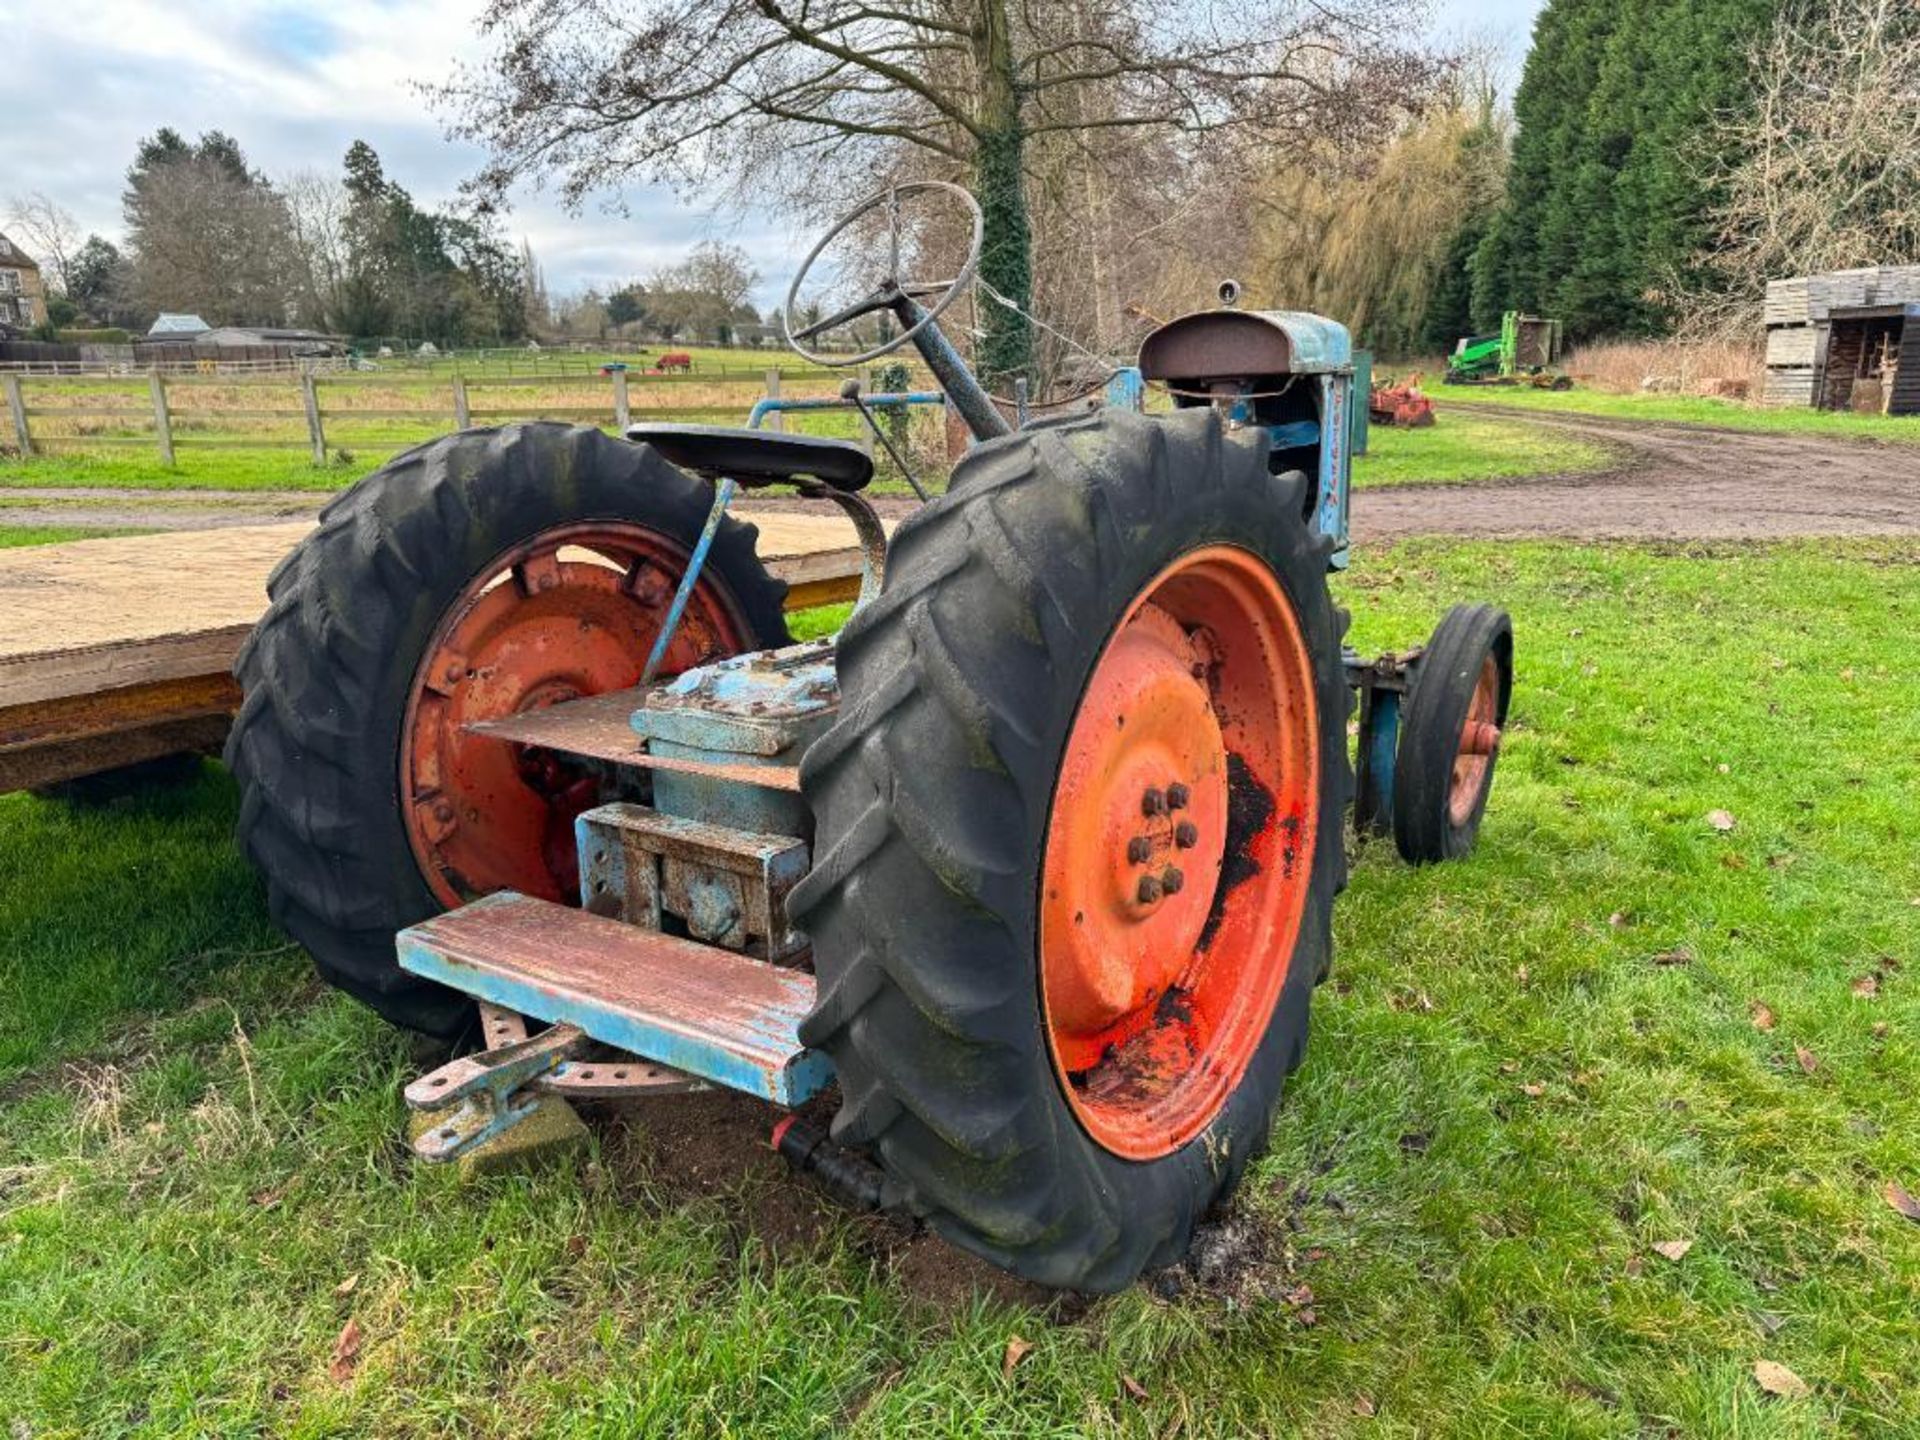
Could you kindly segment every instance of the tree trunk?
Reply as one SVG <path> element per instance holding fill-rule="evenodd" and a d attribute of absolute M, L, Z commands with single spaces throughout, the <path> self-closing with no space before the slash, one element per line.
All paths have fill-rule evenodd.
<path fill-rule="evenodd" d="M 975 57 L 981 79 L 979 128 L 974 157 L 974 187 L 984 214 L 984 239 L 979 275 L 991 291 L 1021 307 L 1011 311 L 990 293 L 982 294 L 978 307 L 984 333 L 977 360 L 982 380 L 994 389 L 1031 369 L 1032 328 L 1025 312 L 1030 309 L 1032 288 L 1031 231 L 1024 191 L 1023 165 L 1025 137 L 1008 16 L 1004 0 L 984 0 L 980 27 L 974 37 Z"/>

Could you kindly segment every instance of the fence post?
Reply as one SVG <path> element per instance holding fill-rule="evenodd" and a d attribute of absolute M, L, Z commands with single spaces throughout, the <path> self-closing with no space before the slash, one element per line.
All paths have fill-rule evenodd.
<path fill-rule="evenodd" d="M 623 369 L 616 369 L 611 372 L 616 426 L 623 434 L 630 422 L 630 405 L 627 372 Z"/>
<path fill-rule="evenodd" d="M 308 427 L 311 446 L 312 464 L 323 467 L 326 462 L 326 447 L 314 376 L 309 370 L 303 373 L 301 378 L 302 400 Z"/>
<path fill-rule="evenodd" d="M 778 400 L 781 395 L 781 376 L 778 367 L 769 369 L 765 373 L 765 392 L 768 399 Z M 776 410 L 769 414 L 767 428 L 777 432 L 785 433 L 786 427 L 784 413 Z"/>
<path fill-rule="evenodd" d="M 4 385 L 8 406 L 20 452 L 23 458 L 32 456 L 34 452 L 28 425 L 28 419 L 20 381 L 17 375 L 8 374 L 0 377 Z"/>
<path fill-rule="evenodd" d="M 169 410 L 164 380 L 157 369 L 149 373 L 149 384 L 154 420 L 156 438 L 162 463 L 170 467 L 175 464 L 175 455 L 171 431 Z"/>
<path fill-rule="evenodd" d="M 457 430 L 464 430 L 471 427 L 470 410 L 465 381 L 462 376 L 456 375 L 451 380 L 455 425 Z"/>

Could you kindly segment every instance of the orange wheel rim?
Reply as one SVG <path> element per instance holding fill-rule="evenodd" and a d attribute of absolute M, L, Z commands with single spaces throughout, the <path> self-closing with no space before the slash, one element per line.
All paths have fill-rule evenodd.
<path fill-rule="evenodd" d="M 413 855 L 436 898 L 449 907 L 505 887 L 552 900 L 575 901 L 579 882 L 572 821 L 600 800 L 600 779 L 557 753 L 474 735 L 466 725 L 635 685 L 688 561 L 684 546 L 640 524 L 608 520 L 556 526 L 496 557 L 448 608 L 416 670 L 403 727 L 399 768 L 400 802 Z M 697 586 L 666 658 L 662 676 L 744 648 L 749 627 L 719 586 L 705 579 Z"/>
<path fill-rule="evenodd" d="M 1108 641 L 1080 700 L 1053 797 L 1042 870 L 1039 941 L 1042 998 L 1052 1058 L 1077 1119 L 1098 1144 L 1125 1158 L 1144 1160 L 1171 1153 L 1203 1132 L 1236 1087 L 1264 1037 L 1289 969 L 1314 867 L 1320 755 L 1311 658 L 1294 607 L 1268 565 L 1237 547 L 1213 546 L 1180 557 L 1144 587 Z"/>
<path fill-rule="evenodd" d="M 1484 789 L 1501 737 L 1498 721 L 1499 672 L 1495 658 L 1490 653 L 1483 662 L 1463 725 L 1459 748 L 1453 764 L 1449 792 L 1449 816 L 1452 824 L 1459 827 L 1469 821 Z"/>

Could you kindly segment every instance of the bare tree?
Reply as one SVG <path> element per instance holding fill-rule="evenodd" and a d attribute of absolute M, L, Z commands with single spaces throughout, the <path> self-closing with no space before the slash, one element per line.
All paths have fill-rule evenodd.
<path fill-rule="evenodd" d="M 56 289 L 63 295 L 70 294 L 72 261 L 82 244 L 80 227 L 72 215 L 41 191 L 12 197 L 8 205 L 6 227 L 40 264 L 44 273 L 50 276 Z"/>
<path fill-rule="evenodd" d="M 685 332 L 706 339 L 723 339 L 726 331 L 738 320 L 759 277 L 744 251 L 735 246 L 707 240 L 696 247 L 684 262 L 657 270 L 646 282 L 646 313 L 673 332 Z"/>
<path fill-rule="evenodd" d="M 1920 18 L 1912 0 L 1799 0 L 1784 11 L 1752 59 L 1754 99 L 1747 109 L 1722 117 L 1709 138 L 1708 154 L 1722 158 L 1704 178 L 1725 196 L 1716 212 L 1716 235 L 1704 263 L 1711 283 L 1691 289 L 1680 307 L 1693 332 L 1752 326 L 1752 307 L 1769 279 L 1858 266 L 1920 262 Z"/>
<path fill-rule="evenodd" d="M 296 312 L 303 323 L 326 331 L 341 326 L 343 319 L 343 291 L 351 271 L 348 229 L 350 202 L 345 186 L 333 176 L 314 170 L 301 170 L 281 178 L 277 188 L 284 200 L 291 251 Z"/>
<path fill-rule="evenodd" d="M 485 196 L 557 172 L 563 198 L 570 204 L 637 174 L 698 190 L 731 183 L 741 192 L 816 209 L 852 193 L 848 180 L 900 170 L 967 179 L 988 213 L 982 280 L 1022 310 L 1031 303 L 1032 233 L 1026 191 L 1032 150 L 1054 137 L 1102 131 L 1177 136 L 1191 145 L 1238 128 L 1257 128 L 1276 144 L 1289 136 L 1355 135 L 1390 126 L 1437 72 L 1417 42 L 1419 0 L 1204 0 L 1177 8 L 1133 0 L 666 0 L 491 0 L 479 24 L 492 56 L 436 92 L 458 137 L 483 143 L 492 154 L 475 183 Z M 1026 368 L 1031 334 L 1021 311 L 997 304 L 983 307 L 982 367 L 994 374 Z"/>

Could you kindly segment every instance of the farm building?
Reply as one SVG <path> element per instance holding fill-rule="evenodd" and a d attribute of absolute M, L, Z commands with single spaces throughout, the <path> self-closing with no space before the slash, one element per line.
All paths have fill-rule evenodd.
<path fill-rule="evenodd" d="M 1864 268 L 1772 281 L 1764 303 L 1767 334 L 1765 399 L 1768 403 L 1900 415 L 1920 415 L 1920 265 Z"/>
<path fill-rule="evenodd" d="M 44 288 L 39 266 L 33 259 L 4 235 L 0 235 L 0 323 L 23 332 L 46 322 L 48 318 Z"/>

